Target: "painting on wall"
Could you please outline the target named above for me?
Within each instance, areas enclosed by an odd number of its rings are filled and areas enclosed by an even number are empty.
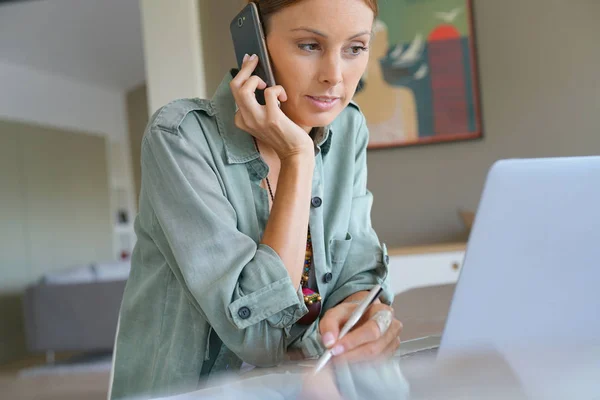
[[[393,0],[380,3],[380,15],[374,26],[374,36],[371,43],[369,64],[354,99],[365,115],[370,132],[369,149],[425,144],[482,138],[482,131],[473,24],[472,0]]]

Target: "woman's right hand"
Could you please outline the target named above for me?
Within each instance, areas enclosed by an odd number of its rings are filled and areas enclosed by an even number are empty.
[[[314,154],[314,144],[308,133],[284,114],[279,107],[278,101],[283,102],[287,101],[287,95],[284,88],[279,85],[267,88],[266,83],[259,77],[252,74],[258,64],[258,56],[245,57],[241,69],[231,82],[230,87],[239,110],[235,115],[235,123],[237,127],[249,133],[262,142],[270,146],[282,160],[298,154]],[[264,93],[266,106],[262,106],[256,99],[255,93],[257,89],[265,89]]]

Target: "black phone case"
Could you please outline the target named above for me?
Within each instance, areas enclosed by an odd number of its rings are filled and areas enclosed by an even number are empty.
[[[249,3],[232,21],[230,25],[230,30],[234,46],[236,58],[239,67],[241,70],[244,54],[250,55],[255,54],[259,57],[259,63],[253,74],[259,76],[270,87],[275,85],[274,76],[272,70],[261,21],[257,5],[254,3]],[[264,94],[264,90],[256,90],[257,101],[264,106],[265,103]]]

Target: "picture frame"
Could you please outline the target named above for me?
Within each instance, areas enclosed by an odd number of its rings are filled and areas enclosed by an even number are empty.
[[[380,14],[374,25],[374,34],[369,47],[370,57],[369,62],[354,99],[365,115],[370,134],[369,149],[411,146],[479,139],[483,138],[473,5],[471,0],[396,0],[380,3]]]

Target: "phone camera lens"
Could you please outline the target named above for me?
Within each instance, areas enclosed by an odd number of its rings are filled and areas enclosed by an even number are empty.
[[[238,27],[242,27],[244,23],[243,19],[241,18],[242,17],[238,18],[237,25],[238,23]]]

